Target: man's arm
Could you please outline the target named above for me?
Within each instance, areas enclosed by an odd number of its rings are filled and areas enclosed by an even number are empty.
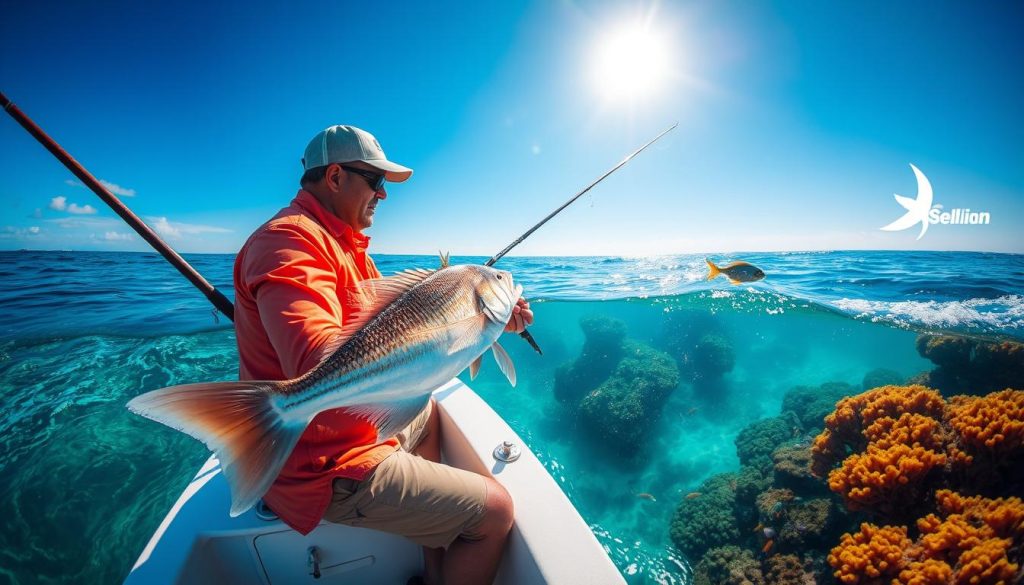
[[[283,373],[290,378],[298,377],[316,366],[322,360],[326,344],[341,331],[343,309],[338,297],[338,290],[343,287],[332,261],[313,239],[296,226],[280,226],[267,229],[248,249],[244,265],[244,279],[255,299],[262,324],[279,359]]]

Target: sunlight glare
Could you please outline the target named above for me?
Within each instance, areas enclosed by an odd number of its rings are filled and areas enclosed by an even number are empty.
[[[616,31],[602,38],[597,48],[593,65],[592,76],[595,85],[602,96],[610,100],[633,99],[651,96],[662,84],[669,75],[668,48],[659,36],[647,26],[633,25]]]

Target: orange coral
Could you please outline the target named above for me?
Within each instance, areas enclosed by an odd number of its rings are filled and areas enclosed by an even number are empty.
[[[838,579],[847,584],[866,582],[881,583],[883,577],[895,577],[891,582],[912,585],[934,585],[954,583],[958,585],[995,585],[1011,583],[1017,577],[1020,565],[1010,560],[1011,550],[1024,544],[1024,502],[1019,498],[988,499],[979,496],[966,497],[949,490],[939,490],[935,497],[944,519],[933,513],[918,520],[917,526],[921,534],[916,543],[911,542],[904,527],[879,527],[863,523],[859,533],[844,535],[828,559]]]
[[[995,456],[1004,456],[1020,449],[1024,443],[1024,391],[1009,389],[982,397],[968,396],[960,396],[952,398],[949,413],[949,423],[966,445],[975,449],[991,451]]]
[[[848,451],[861,451],[870,439],[864,432],[880,419],[898,420],[906,413],[915,414],[938,421],[942,420],[946,405],[939,392],[918,385],[902,386],[889,385],[873,389],[855,396],[844,398],[837,403],[835,411],[825,418],[826,429],[816,438],[812,447],[812,471],[821,478],[833,467],[846,456]]]
[[[872,524],[863,523],[859,532],[852,534],[844,534],[838,546],[832,549],[827,561],[835,570],[834,575],[841,582],[849,585],[878,580],[882,577],[899,575],[905,564],[904,551],[911,546],[912,542],[907,536],[907,530],[903,527],[879,527]]]
[[[914,561],[908,564],[906,569],[900,572],[898,581],[903,584],[910,585],[946,585],[951,581],[953,574],[953,569],[945,562],[933,559],[926,559],[923,561]]]
[[[897,443],[885,449],[869,446],[865,453],[852,455],[845,460],[840,468],[834,470],[829,474],[828,484],[831,490],[843,495],[850,510],[870,510],[888,514],[912,505],[927,491],[926,481],[932,469],[945,465],[946,455],[920,447]]]

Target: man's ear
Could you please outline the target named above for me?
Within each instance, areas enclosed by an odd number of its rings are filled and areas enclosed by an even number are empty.
[[[333,191],[340,191],[342,184],[345,179],[344,175],[345,173],[343,169],[338,164],[330,164],[326,172],[325,177],[328,188]]]

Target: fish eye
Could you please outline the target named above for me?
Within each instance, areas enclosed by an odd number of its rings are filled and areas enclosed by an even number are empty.
[[[497,279],[501,280],[502,279],[502,275],[500,274],[498,274],[496,275]]]

